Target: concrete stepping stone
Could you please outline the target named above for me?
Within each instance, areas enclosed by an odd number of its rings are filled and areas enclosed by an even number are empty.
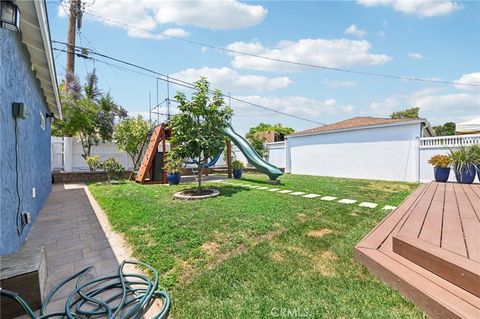
[[[261,190],[266,190],[270,188],[266,187],[259,187],[256,189]]]
[[[338,201],[338,203],[347,204],[352,204],[358,201],[350,199],[342,199]]]
[[[276,188],[272,188],[267,191],[269,191],[274,192],[279,190],[281,189]]]
[[[363,202],[359,204],[359,206],[364,207],[370,208],[374,208],[378,206],[378,204],[369,202]]]
[[[293,192],[289,194],[292,195],[297,196],[306,194],[307,193],[296,191],[298,192]]]
[[[252,186],[249,188],[256,189],[254,188],[259,188],[261,186]]]
[[[397,208],[396,206],[385,205],[382,209],[385,210],[393,210]]]
[[[337,199],[337,197],[329,196],[325,196],[321,198],[321,200],[328,201],[332,201],[336,199]]]
[[[290,193],[293,191],[291,190],[284,190],[282,191],[278,192],[280,193]]]
[[[301,197],[310,198],[315,198],[320,196],[322,195],[314,194],[306,194],[308,195],[304,195]]]

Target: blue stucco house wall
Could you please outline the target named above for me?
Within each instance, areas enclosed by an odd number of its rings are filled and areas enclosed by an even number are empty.
[[[44,116],[49,111],[43,91],[32,67],[29,52],[22,41],[20,32],[14,32],[0,28],[0,165],[0,256],[16,252],[21,248],[40,210],[44,205],[51,190],[51,157],[50,152],[51,146],[51,122]],[[17,119],[17,126],[12,115],[12,106],[13,102],[23,102],[27,108],[27,119]],[[30,212],[32,222],[24,227],[20,234],[17,231],[17,225],[16,218],[17,212]],[[35,187],[35,198],[33,193]]]

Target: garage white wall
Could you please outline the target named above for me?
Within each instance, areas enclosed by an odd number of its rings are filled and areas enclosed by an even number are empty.
[[[418,176],[418,139],[421,133],[421,123],[370,128],[303,136],[291,136],[287,138],[286,165],[286,170],[291,173],[325,176],[406,181],[416,181]]]

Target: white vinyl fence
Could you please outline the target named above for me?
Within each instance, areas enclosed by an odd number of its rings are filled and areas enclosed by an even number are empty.
[[[52,143],[52,171],[64,171],[68,172],[77,171],[87,171],[90,169],[82,156],[83,152],[80,140],[76,138],[64,137],[52,137],[51,145]],[[128,170],[132,170],[133,166],[132,161],[126,152],[120,151],[114,142],[108,142],[104,143],[101,143],[97,146],[93,146],[91,150],[91,156],[98,155],[103,160],[114,158]]]
[[[448,154],[450,150],[457,149],[462,146],[470,146],[476,144],[480,144],[480,134],[474,134],[470,135],[466,135],[422,138],[410,141],[416,154],[411,154],[412,158],[416,158],[416,165],[409,166],[408,176],[416,176],[415,180],[421,182],[428,182],[434,179],[432,166],[427,162],[433,155],[440,154]],[[74,138],[66,138],[52,137],[51,149],[52,157],[52,170],[77,171],[86,171],[89,169],[82,156],[82,149],[79,140]],[[92,147],[91,155],[99,155],[102,160],[104,160],[112,157],[118,160],[122,165],[128,169],[132,169],[133,165],[131,159],[125,152],[121,152],[113,142],[101,143],[97,146]],[[285,142],[266,143],[268,154],[268,162],[281,168],[286,168],[287,152]],[[248,164],[248,161],[237,147],[233,145],[234,158]],[[386,179],[382,176],[378,176],[371,172],[367,178],[372,179]],[[215,166],[225,166],[226,164],[222,155]],[[341,176],[341,172],[334,172],[329,172],[329,176]],[[455,176],[452,170],[450,177],[450,181],[455,181]],[[318,171],[318,174],[313,170],[312,175],[321,175],[322,172]],[[361,166],[361,159],[355,164],[360,168]],[[368,157],[375,157],[375,154],[368,154]],[[336,147],[335,144],[331,144],[332,149]],[[336,156],[343,156],[337,152]],[[320,162],[318,168],[322,168]],[[348,152],[347,148],[344,152]],[[315,170],[315,167],[310,168]]]

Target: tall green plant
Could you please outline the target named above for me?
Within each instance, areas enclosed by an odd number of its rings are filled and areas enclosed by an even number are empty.
[[[58,136],[75,136],[80,138],[82,148],[83,152],[82,156],[85,160],[90,156],[92,146],[97,145],[101,141],[111,141],[113,137],[114,126],[116,120],[126,117],[127,113],[124,108],[117,104],[113,99],[109,93],[103,94],[98,87],[98,80],[95,71],[87,75],[83,88],[80,84],[78,78],[71,76],[69,90],[66,90],[65,84],[60,86],[62,103],[63,119],[56,120],[53,125],[53,133]]]
[[[137,118],[131,117],[125,119],[115,126],[115,131],[114,135],[115,141],[120,150],[125,151],[130,157],[135,167],[137,157],[145,140],[147,134],[149,129],[149,125],[147,121],[143,119],[142,115],[138,115]]]
[[[198,185],[197,192],[201,193],[203,170],[209,159],[222,151],[225,142],[224,129],[227,127],[233,112],[231,108],[226,105],[220,90],[215,90],[210,96],[209,83],[206,78],[203,77],[195,82],[195,90],[190,101],[183,92],[178,92],[175,97],[179,104],[178,108],[181,112],[170,120],[170,125],[174,133],[171,142],[173,147],[172,152],[179,158],[191,158],[196,160],[198,164]]]

